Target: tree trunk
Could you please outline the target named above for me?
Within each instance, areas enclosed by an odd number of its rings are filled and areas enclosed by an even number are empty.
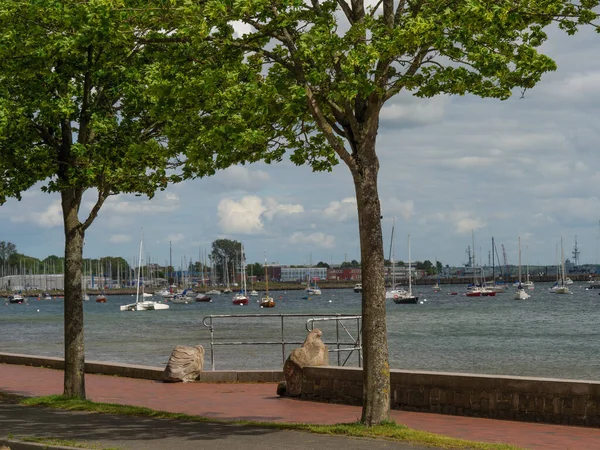
[[[387,337],[384,268],[384,256],[382,236],[381,215],[377,181],[379,163],[375,151],[376,130],[359,146],[356,170],[353,173],[357,202],[361,252],[362,282],[362,343],[364,364],[363,375],[363,396],[362,423],[370,426],[389,420],[390,398],[390,374]]]
[[[64,339],[65,349],[64,356],[65,360],[64,377],[64,395],[70,397],[86,398],[84,375],[85,371],[83,302],[82,295],[82,258],[84,231],[78,219],[78,213],[82,195],[74,189],[68,188],[62,191],[61,195],[65,235],[64,305]]]

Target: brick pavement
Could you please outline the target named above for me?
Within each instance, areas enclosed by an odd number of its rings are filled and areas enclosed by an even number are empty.
[[[353,406],[319,403],[277,397],[275,383],[242,384],[180,383],[174,384],[145,380],[86,374],[86,389],[88,398],[94,401],[148,407],[152,409],[207,417],[224,420],[244,420],[328,424],[353,422],[360,418],[362,408]],[[600,449],[600,429],[591,428],[551,425],[400,411],[391,411],[391,419],[413,428],[462,439],[487,442],[507,443],[530,449]],[[35,367],[0,364],[0,391],[28,396],[39,396],[63,393],[63,371]]]

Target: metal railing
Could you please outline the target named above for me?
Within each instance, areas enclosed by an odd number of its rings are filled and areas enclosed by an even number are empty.
[[[241,314],[237,315],[211,315],[203,318],[203,325],[210,330],[210,354],[212,370],[215,370],[215,346],[261,345],[281,345],[282,363],[286,361],[286,345],[301,345],[305,341],[286,340],[285,327],[285,319],[306,317],[306,331],[313,331],[315,322],[323,322],[336,321],[336,341],[323,341],[328,347],[330,352],[337,353],[338,365],[345,365],[351,356],[356,352],[358,356],[358,366],[362,368],[361,325],[362,315],[331,314]],[[232,319],[261,319],[272,320],[279,319],[281,332],[279,340],[263,341],[215,341],[215,321],[222,319]],[[352,334],[345,321],[356,321],[356,338]],[[350,339],[350,342],[340,340],[340,335],[342,329]],[[342,363],[341,359],[341,352],[349,352]]]

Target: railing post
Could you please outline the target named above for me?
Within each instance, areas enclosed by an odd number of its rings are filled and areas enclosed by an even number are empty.
[[[214,347],[214,336],[213,319],[211,315],[210,319],[210,323],[211,343],[211,363],[212,369],[214,372],[215,368]]]
[[[338,366],[340,366],[340,361],[341,363],[340,357],[340,353],[339,348],[340,350],[339,335],[339,325],[340,319],[338,315],[336,322],[336,344],[337,352]]]
[[[281,333],[282,353],[282,363],[285,364],[285,344],[284,325],[284,315],[282,314],[280,315],[281,321]]]
[[[362,367],[362,353],[360,349],[362,345],[361,340],[362,336],[361,335],[360,318],[357,318],[357,333],[358,353],[358,364],[359,368]]]

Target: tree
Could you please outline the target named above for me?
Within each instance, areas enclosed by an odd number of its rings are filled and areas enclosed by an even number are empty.
[[[316,265],[315,267],[320,268],[328,268],[330,267],[329,264],[325,263],[326,262],[319,261]]]
[[[265,271],[264,265],[261,263],[257,262],[253,264],[249,264],[246,269],[246,273],[253,276],[257,277],[261,277],[264,275]]]
[[[38,0],[34,2],[0,0],[0,123],[0,204],[10,197],[20,199],[22,192],[41,182],[43,191],[60,194],[65,236],[65,295],[64,328],[65,354],[64,395],[85,398],[84,367],[84,333],[81,278],[82,274],[82,251],[85,231],[90,227],[108,196],[123,193],[139,193],[152,197],[156,190],[165,188],[170,178],[167,174],[172,153],[163,138],[164,123],[153,115],[156,98],[150,87],[152,83],[153,46],[140,44],[140,36],[149,37],[164,33],[159,22],[161,2],[115,2],[111,0],[80,1],[76,0]],[[91,188],[96,194],[95,204],[83,219],[79,218],[83,194]]]
[[[426,260],[422,262],[418,262],[414,263],[417,270],[422,270],[426,272],[426,274],[430,275],[435,273],[435,270],[433,264],[430,260]]]
[[[10,264],[14,262],[14,259],[17,253],[16,245],[10,242],[0,241],[0,265],[4,266],[6,264]]]
[[[339,266],[342,268],[359,268],[361,267],[360,263],[356,260],[351,260],[353,261],[345,261]]]
[[[221,89],[217,80],[213,82],[213,103],[201,113],[189,114],[195,100],[192,89],[175,114],[183,127],[176,144],[187,147],[188,171],[206,170],[207,151],[216,153],[210,165],[214,171],[234,156],[250,162],[258,160],[278,161],[287,150],[296,164],[311,164],[314,170],[328,170],[341,159],[352,175],[356,194],[363,275],[363,331],[364,381],[362,422],[369,426],[386,420],[389,413],[390,391],[386,322],[381,215],[377,181],[379,164],[376,148],[380,112],[385,103],[402,91],[420,97],[473,94],[481,97],[507,99],[515,89],[524,90],[534,87],[544,73],[556,69],[555,63],[537,50],[547,37],[543,30],[555,20],[569,33],[575,32],[578,25],[591,22],[597,15],[592,11],[599,1],[551,0],[544,1],[484,0],[380,0],[370,7],[364,0],[274,0],[235,2],[208,0],[190,6],[190,17],[198,18],[193,30],[181,31],[179,38],[184,40],[195,32],[213,42],[218,51],[245,51],[247,69],[230,68],[227,79],[238,79],[238,87]],[[202,124],[205,117],[222,117],[223,126],[211,130],[197,143],[186,130],[208,129]],[[178,68],[193,80],[194,67],[189,63]],[[232,23],[246,25],[243,32],[235,34]],[[219,142],[210,150],[208,142]]]
[[[235,240],[225,239],[218,239],[212,242],[212,251],[209,256],[216,268],[217,278],[222,280],[226,283],[224,268],[227,267],[228,274],[231,279],[232,272],[234,265],[239,268],[241,260],[245,260],[245,255],[240,255],[241,247],[241,243]]]
[[[436,261],[436,272],[437,274],[441,274],[443,270],[443,266],[441,262],[440,261]]]

